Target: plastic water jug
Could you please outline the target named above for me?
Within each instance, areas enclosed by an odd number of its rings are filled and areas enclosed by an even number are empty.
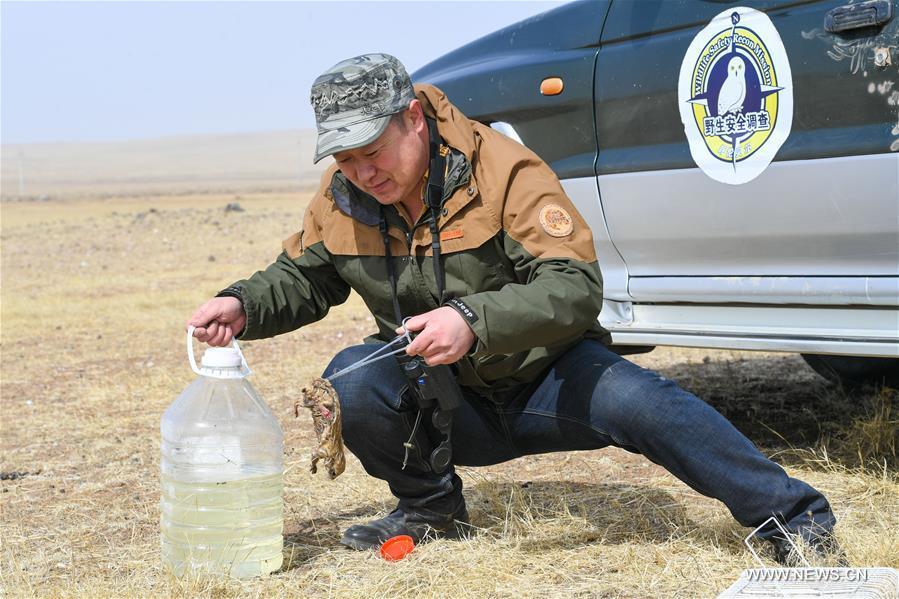
[[[283,542],[282,461],[283,435],[278,421],[246,378],[250,371],[236,341],[229,348],[207,348],[198,369],[193,354],[191,327],[186,338],[189,361],[197,377],[166,410],[161,419],[161,539],[163,564],[175,574],[198,573],[228,574],[240,578],[270,573],[281,567]]]

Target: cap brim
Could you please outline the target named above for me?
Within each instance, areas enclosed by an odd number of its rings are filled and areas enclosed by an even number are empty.
[[[341,151],[353,149],[367,145],[377,139],[387,127],[392,115],[388,115],[323,131],[319,129],[313,163],[317,163],[323,158]]]

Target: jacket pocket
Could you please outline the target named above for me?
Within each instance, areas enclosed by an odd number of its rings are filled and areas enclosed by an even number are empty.
[[[496,249],[497,245],[493,240],[489,240],[477,248],[450,254],[445,257],[446,289],[457,297],[462,297],[478,292],[498,290],[511,281],[504,264],[508,259]]]

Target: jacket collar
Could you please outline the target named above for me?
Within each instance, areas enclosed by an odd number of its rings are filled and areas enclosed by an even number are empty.
[[[429,84],[418,84],[414,86],[417,99],[421,102],[425,115],[436,119],[439,132],[446,145],[461,151],[470,163],[476,150],[476,135],[471,121],[460,112],[448,99],[443,91]]]
[[[359,189],[350,182],[342,172],[338,170],[333,175],[330,188],[332,198],[340,211],[357,221],[365,225],[374,226],[378,225],[380,218],[380,204],[372,197]]]

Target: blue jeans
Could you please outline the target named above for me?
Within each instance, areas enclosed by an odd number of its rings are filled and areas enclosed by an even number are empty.
[[[805,529],[832,530],[835,520],[826,498],[808,484],[788,476],[782,468],[762,455],[757,448],[715,409],[662,376],[631,363],[592,340],[583,340],[559,358],[541,380],[511,393],[500,402],[493,402],[463,388],[466,401],[455,412],[452,432],[453,464],[469,466],[491,465],[525,455],[558,451],[591,450],[612,445],[641,455],[662,466],[699,493],[722,501],[741,525],[755,527],[774,515],[793,532]],[[344,441],[370,475],[386,481],[404,511],[415,511],[425,518],[442,520],[464,512],[461,481],[452,468],[440,475],[431,471],[426,459],[439,437],[431,427],[420,425],[408,455],[404,447],[413,431],[417,408],[404,377],[394,359],[384,359],[333,380],[341,402]],[[380,346],[371,344],[350,347],[340,352],[325,370],[325,377],[365,357]],[[758,535],[769,539],[777,530],[772,524]]]

